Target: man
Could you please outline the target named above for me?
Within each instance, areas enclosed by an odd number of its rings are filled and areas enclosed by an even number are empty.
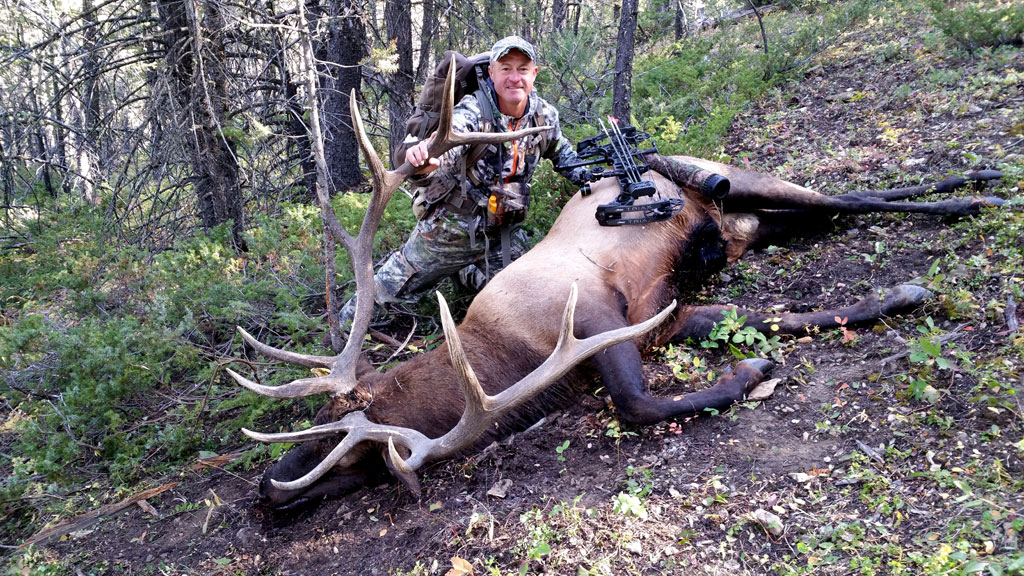
[[[458,132],[504,132],[545,125],[552,127],[548,132],[507,143],[452,149],[440,158],[428,158],[428,139],[409,147],[405,160],[422,168],[409,180],[414,187],[413,208],[418,222],[406,244],[386,261],[375,276],[377,309],[388,303],[415,301],[443,279],[457,274],[461,284],[477,292],[495,273],[526,252],[526,238],[521,228],[529,203],[530,181],[540,159],[547,158],[557,167],[577,160],[573,146],[561,133],[556,109],[534,93],[533,86],[539,70],[533,45],[518,36],[509,36],[498,41],[492,48],[486,85],[479,91],[466,95],[454,108],[453,129]],[[586,167],[558,171],[577,184],[585,183]],[[354,300],[350,300],[341,311],[342,327],[350,323],[354,312]]]

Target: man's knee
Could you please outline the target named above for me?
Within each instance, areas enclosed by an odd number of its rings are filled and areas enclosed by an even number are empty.
[[[418,269],[410,263],[403,249],[393,253],[375,275],[374,280],[376,291],[376,303],[381,304],[392,302],[403,302],[408,286]]]

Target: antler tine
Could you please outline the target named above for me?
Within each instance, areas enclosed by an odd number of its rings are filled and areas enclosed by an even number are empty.
[[[357,430],[349,432],[321,462],[312,470],[303,476],[293,481],[285,481],[271,480],[273,487],[283,490],[294,490],[307,488],[318,480],[347,455],[352,448],[365,439]]]
[[[408,446],[411,450],[433,442],[417,430],[377,424],[368,420],[363,411],[349,413],[337,422],[312,428],[306,431],[313,438],[321,438],[330,434],[348,432],[339,444],[316,467],[305,475],[293,481],[285,482],[272,480],[272,484],[278,489],[291,490],[304,488],[314,483],[334,466],[341,462],[355,446],[364,441],[391,442],[393,438],[398,438],[404,446]],[[273,435],[261,435],[253,433],[249,436],[261,441],[270,442],[287,441],[280,438],[292,437],[289,433]],[[415,470],[423,462],[418,462],[410,467],[399,457],[392,460],[398,471],[403,472]],[[293,433],[299,435],[304,433]]]
[[[351,384],[335,374],[334,369],[337,365],[339,357],[331,357],[293,353],[264,344],[240,327],[235,327],[243,339],[261,353],[282,362],[312,368],[328,368],[333,370],[329,375],[315,378],[297,379],[287,384],[276,386],[267,386],[253,382],[230,369],[225,370],[240,385],[252,391],[265,396],[277,398],[297,398],[322,393],[346,393],[354,387],[354,368],[352,372]]]
[[[314,426],[304,430],[292,432],[276,433],[263,433],[247,429],[243,427],[242,432],[247,436],[257,441],[269,443],[288,442],[299,442],[320,439],[335,436],[340,433],[349,431],[349,422],[336,421],[325,424]]]
[[[508,411],[520,405],[531,398],[530,393],[535,394],[544,388],[547,382],[553,382],[562,377],[575,366],[601,350],[637,337],[653,329],[665,320],[677,306],[675,300],[655,316],[641,323],[605,332],[580,340],[572,336],[572,326],[567,329],[563,318],[563,330],[555,349],[545,362],[515,385],[490,398],[495,404],[494,410]],[[567,307],[566,317],[570,314]]]
[[[286,363],[312,368],[329,368],[332,364],[333,358],[324,356],[300,354],[273,347],[263,343],[258,340],[241,327],[236,327],[236,329],[246,342],[260,353],[264,355]]]
[[[225,368],[229,375],[240,385],[260,395],[276,398],[298,398],[323,393],[336,393],[339,389],[338,379],[329,376],[304,379],[297,379],[289,383],[278,386],[267,386],[256,383],[244,377],[232,370]]]
[[[393,467],[402,474],[412,474],[416,470],[409,466],[407,462],[400,456],[395,446],[393,436],[389,436],[388,441],[388,454]]]
[[[436,292],[445,340],[448,347],[452,364],[464,393],[466,401],[465,411],[477,414],[487,411],[487,397],[465,355],[455,323],[445,299],[440,292]]]

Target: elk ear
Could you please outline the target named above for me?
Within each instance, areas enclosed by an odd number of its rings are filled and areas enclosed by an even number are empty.
[[[359,354],[356,364],[356,377],[357,381],[360,380],[369,374],[376,372],[370,361],[366,358],[365,354]]]
[[[418,477],[415,471],[395,464],[391,455],[391,450],[400,451],[400,458],[408,458],[410,454],[409,450],[405,447],[395,448],[393,443],[389,442],[389,446],[383,446],[381,450],[381,455],[390,473],[404,485],[413,495],[417,501],[421,500],[422,492]]]

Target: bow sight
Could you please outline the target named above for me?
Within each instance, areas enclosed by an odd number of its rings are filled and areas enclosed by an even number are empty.
[[[581,161],[561,166],[568,169],[598,164],[611,164],[612,169],[592,168],[586,178],[587,182],[579,190],[584,197],[591,194],[590,182],[613,176],[617,178],[621,192],[612,203],[599,205],[595,215],[601,226],[613,226],[648,223],[666,220],[681,212],[684,204],[682,197],[653,200],[640,204],[634,204],[639,199],[660,194],[653,179],[643,180],[642,176],[652,168],[644,157],[650,154],[657,154],[658,150],[649,133],[639,130],[632,125],[619,128],[615,119],[610,118],[610,129],[599,119],[602,134],[580,141],[577,146],[577,155]],[[704,194],[721,199],[728,192],[729,182],[724,177],[687,165],[692,171],[687,180],[699,180],[694,187]]]

